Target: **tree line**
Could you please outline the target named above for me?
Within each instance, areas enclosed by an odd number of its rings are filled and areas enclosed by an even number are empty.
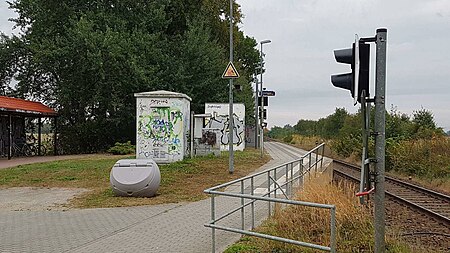
[[[40,101],[58,111],[58,127],[64,148],[73,152],[93,152],[104,150],[116,142],[123,142],[135,139],[135,102],[134,93],[157,90],[166,90],[184,93],[192,98],[191,108],[197,113],[203,113],[205,102],[228,102],[228,82],[220,78],[228,62],[229,40],[229,0],[64,0],[58,1],[36,0],[12,0],[8,5],[18,14],[17,18],[11,18],[20,34],[9,36],[0,34],[0,94]],[[234,2],[234,63],[241,76],[237,81],[243,90],[235,93],[235,101],[244,103],[247,110],[247,122],[252,124],[253,104],[251,82],[260,58],[255,39],[245,35],[238,25],[241,21],[242,14],[238,4]]]
[[[393,106],[390,111],[386,113],[386,169],[395,170],[409,174],[430,177],[450,177],[450,139],[442,129],[436,125],[432,112],[422,108],[413,112],[411,116],[398,112]],[[288,125],[281,127],[275,126],[268,133],[269,137],[282,140],[286,142],[295,142],[293,135],[297,135],[313,137],[327,141],[334,153],[341,158],[355,157],[360,160],[362,149],[362,131],[363,117],[361,111],[353,114],[349,113],[343,108],[336,108],[334,113],[324,118],[317,120],[300,119],[294,126]],[[369,149],[374,157],[374,139],[372,136],[369,140]],[[370,122],[373,130],[374,122],[374,108],[372,108]]]

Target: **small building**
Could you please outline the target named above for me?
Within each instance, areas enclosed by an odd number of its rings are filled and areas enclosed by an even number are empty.
[[[229,112],[229,104],[217,103],[205,103],[205,113],[212,116],[206,119],[206,123],[204,129],[208,130],[209,129],[218,133],[219,134],[215,137],[220,144],[220,151],[228,151],[229,147],[229,119],[230,121]],[[246,133],[245,126],[245,104],[234,103],[233,106],[233,150],[243,151],[245,147],[245,137]]]
[[[135,94],[137,110],[136,115],[136,157],[139,159],[152,159],[158,163],[169,163],[181,160],[189,154],[189,146],[188,139],[190,132],[190,106],[191,98],[185,94],[161,90],[161,91],[144,92]]]
[[[16,149],[21,149],[23,145],[27,143],[27,134],[34,139],[34,133],[26,133],[25,120],[27,118],[37,119],[37,143],[33,143],[36,147],[37,151],[35,155],[41,155],[41,147],[42,143],[41,139],[42,119],[45,118],[53,118],[56,122],[57,112],[41,103],[32,101],[4,96],[0,96],[0,157],[8,157],[9,160],[16,153]]]

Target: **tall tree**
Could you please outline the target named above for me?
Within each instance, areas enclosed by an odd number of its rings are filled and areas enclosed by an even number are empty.
[[[193,98],[192,108],[197,112],[202,112],[204,102],[227,102],[227,83],[219,77],[226,65],[228,45],[224,44],[225,32],[227,28],[226,1],[197,0],[78,0],[48,1],[44,0],[14,0],[8,4],[19,14],[14,20],[21,33],[18,37],[0,36],[0,92],[39,100],[59,110],[61,134],[73,152],[93,152],[107,147],[117,141],[134,140],[135,128],[135,99],[132,93],[163,89],[186,93]],[[243,34],[235,23],[236,45],[236,64],[244,75],[240,82],[247,87],[239,98],[249,109],[252,105],[250,81],[257,59],[256,42]],[[235,3],[235,20],[240,21],[240,7]],[[14,79],[18,82],[14,90],[8,89],[8,83]]]

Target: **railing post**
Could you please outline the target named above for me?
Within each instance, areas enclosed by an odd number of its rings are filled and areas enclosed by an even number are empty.
[[[316,148],[314,152],[315,154],[315,172],[317,175],[317,171],[318,159],[318,149]]]
[[[211,222],[214,226],[215,222],[215,196],[213,193],[211,196]],[[215,253],[215,228],[212,228],[212,253]]]
[[[321,162],[321,169],[323,169],[323,164],[324,154],[325,146],[323,143],[322,147],[322,151]]]
[[[312,154],[310,151],[309,156],[309,163],[308,170],[310,171],[311,166],[311,162]]]
[[[331,241],[331,251],[332,253],[336,253],[336,208],[334,207],[332,208],[331,209]]]
[[[244,198],[241,197],[241,226],[242,230],[244,230],[245,226],[245,221],[244,217],[245,213],[244,207],[245,201],[244,203]],[[241,194],[244,194],[244,180],[241,180]]]
[[[268,195],[269,199],[271,197],[270,188],[270,171],[268,171],[267,174],[267,185]],[[271,201],[268,201],[268,212],[270,218],[271,215]]]
[[[254,212],[254,201],[251,201],[251,215],[252,219],[251,221],[251,225],[252,231],[255,227]],[[251,195],[254,195],[254,177],[251,177]]]
[[[275,169],[273,173],[275,183],[276,181],[277,181],[277,169]],[[276,187],[274,193],[274,198],[277,198],[277,194],[278,188],[276,185],[276,183],[275,186]]]
[[[293,161],[290,165],[291,171],[290,186],[291,196],[292,199],[293,191],[293,178],[294,178],[293,174],[294,176],[293,172],[294,164]]]
[[[286,195],[289,196],[290,196],[289,193],[289,185],[288,180],[289,176],[288,171],[289,173],[289,164],[286,164],[285,169],[285,174],[286,190]]]

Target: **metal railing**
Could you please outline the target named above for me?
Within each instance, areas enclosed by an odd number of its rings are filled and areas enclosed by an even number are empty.
[[[216,229],[283,242],[316,249],[333,252],[336,252],[336,209],[334,205],[323,204],[292,200],[290,199],[295,193],[294,188],[303,186],[304,175],[308,174],[310,178],[312,170],[317,171],[319,163],[322,169],[325,145],[322,143],[304,155],[297,159],[260,172],[225,183],[205,190],[204,192],[211,195],[211,221],[204,226],[212,229],[212,252],[214,253],[216,248],[215,235]],[[250,206],[251,226],[251,230],[255,229],[255,206],[257,201],[268,202],[268,217],[272,216],[273,204],[278,203],[284,205],[306,206],[325,209],[329,209],[331,214],[330,225],[330,246],[325,246],[264,234],[248,230],[245,229],[245,208]],[[216,196],[222,196],[240,199],[240,205],[220,216],[216,218]],[[225,218],[229,217],[240,210],[241,228],[239,229],[216,224]],[[233,187],[241,188],[237,192],[232,190],[225,188],[231,188]]]

